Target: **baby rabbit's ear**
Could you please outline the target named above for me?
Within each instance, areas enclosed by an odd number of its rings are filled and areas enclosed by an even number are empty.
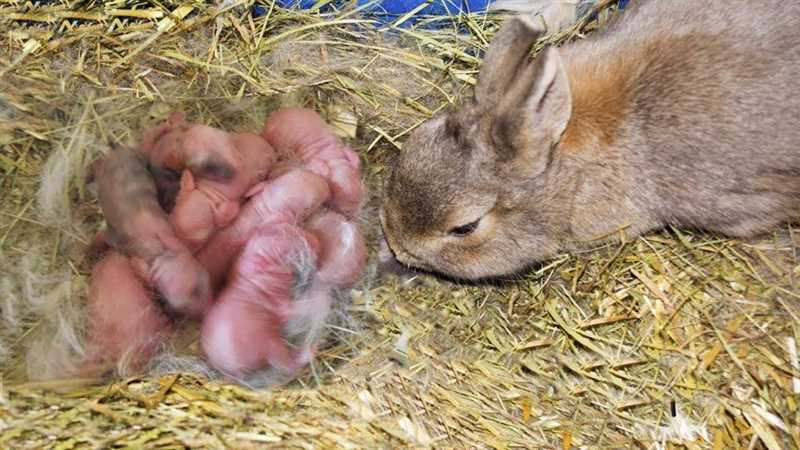
[[[518,16],[509,20],[496,32],[484,57],[474,93],[476,102],[482,106],[490,109],[499,102],[521,70],[527,66],[532,47],[543,34],[543,28],[534,22],[533,18],[525,16]]]

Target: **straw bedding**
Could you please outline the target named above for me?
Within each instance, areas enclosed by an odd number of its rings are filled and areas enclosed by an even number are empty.
[[[81,353],[83,311],[89,267],[82,252],[102,221],[93,195],[81,183],[88,163],[108,149],[108,142],[132,143],[138,130],[180,107],[194,120],[229,129],[259,129],[268,112],[287,105],[316,107],[362,155],[372,198],[362,223],[375,249],[377,199],[385,158],[400,149],[405,135],[418,123],[469,92],[484,49],[501,18],[464,14],[438,28],[398,28],[371,24],[350,7],[331,13],[286,11],[262,2],[268,14],[254,19],[247,13],[250,1],[226,1],[216,6],[200,2],[92,1],[32,6],[30,2],[0,2],[0,282],[0,368],[0,448],[185,448],[591,448],[786,449],[800,446],[797,405],[800,381],[796,343],[800,323],[797,248],[791,227],[749,243],[681,230],[666,230],[619,246],[560,257],[512,283],[500,286],[461,286],[427,277],[376,279],[372,269],[343,305],[327,346],[312,368],[293,384],[266,390],[254,390],[211,378],[196,358],[196,336],[191,328],[150,374],[112,381],[52,379]],[[615,11],[607,7],[595,22],[583,21],[547,40],[579,39]]]

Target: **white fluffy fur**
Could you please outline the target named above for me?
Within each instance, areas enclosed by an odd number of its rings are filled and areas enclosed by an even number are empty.
[[[70,196],[74,191],[83,192],[83,183],[89,162],[98,151],[97,140],[86,131],[83,125],[76,125],[74,129],[68,129],[64,140],[59,142],[48,158],[43,169],[37,197],[40,216],[51,224],[56,225],[68,225],[72,220],[72,206]],[[81,120],[77,123],[82,123],[89,110],[88,105],[82,113]]]
[[[3,350],[2,358],[8,359],[17,354],[25,361],[25,371],[30,379],[42,379],[58,377],[73,367],[77,359],[83,355],[82,335],[80,331],[84,329],[84,313],[81,302],[75,300],[85,297],[85,283],[66,270],[54,271],[48,267],[49,262],[41,248],[32,248],[29,254],[2,269],[3,274],[0,278],[0,293],[2,297],[2,322],[0,326],[0,346]]]
[[[87,287],[86,281],[67,265],[55,266],[54,251],[61,255],[80,255],[84,250],[83,226],[73,213],[73,201],[85,201],[83,187],[87,166],[103,146],[100,140],[83,125],[91,111],[91,105],[79,105],[70,121],[74,126],[65,128],[61,135],[55,135],[54,146],[41,171],[40,183],[36,195],[36,216],[49,228],[41,235],[32,235],[25,248],[26,256],[8,255],[0,257],[0,287],[2,314],[0,321],[0,348],[4,349],[5,359],[13,359],[12,363],[25,360],[25,371],[30,379],[42,379],[62,377],[73,368],[84,354],[82,333],[85,329],[85,302]],[[69,233],[55,233],[63,229]]]
[[[664,450],[668,448],[670,443],[675,444],[679,444],[695,443],[699,440],[710,442],[710,436],[706,424],[693,422],[693,421],[679,412],[677,416],[670,419],[668,425],[649,430],[646,434],[652,439],[653,443],[650,448],[654,450]]]
[[[68,187],[73,175],[71,165],[64,151],[54,151],[44,165],[42,179],[37,197],[40,215],[50,223],[65,224],[70,220],[71,206],[68,194]]]
[[[30,350],[26,356],[28,376],[33,379],[41,379],[57,377],[64,372],[73,370],[77,361],[84,355],[83,341],[81,331],[86,328],[80,325],[85,324],[85,317],[81,306],[72,301],[73,295],[79,294],[75,284],[70,280],[62,282],[55,286],[45,295],[43,304],[39,305],[42,320],[41,331],[34,340]]]
[[[157,355],[151,363],[149,373],[154,376],[161,376],[169,374],[182,373],[194,373],[205,377],[209,379],[215,379],[219,378],[220,374],[208,365],[206,361],[200,357],[185,355],[180,355],[168,350]]]
[[[0,278],[0,315],[2,318],[2,326],[0,342],[0,365],[6,366],[12,354],[8,337],[18,335],[22,327],[22,320],[19,302],[19,296],[16,287],[8,275]]]

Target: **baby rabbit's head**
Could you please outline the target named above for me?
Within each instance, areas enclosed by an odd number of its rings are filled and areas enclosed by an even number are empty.
[[[401,153],[390,165],[385,187],[381,221],[388,244],[399,261],[408,265],[464,279],[495,277],[519,271],[537,258],[549,256],[558,248],[558,230],[548,206],[558,202],[561,190],[549,188],[558,171],[554,151],[572,114],[569,84],[556,49],[548,47],[532,62],[528,55],[542,33],[530,18],[513,18],[498,31],[486,54],[472,100],[457,109],[440,114],[420,126],[408,138]]]

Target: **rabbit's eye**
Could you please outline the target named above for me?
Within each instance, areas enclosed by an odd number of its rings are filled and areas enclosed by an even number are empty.
[[[481,219],[479,219],[470,223],[456,227],[452,228],[448,231],[448,234],[456,236],[466,236],[474,232],[477,228]]]

